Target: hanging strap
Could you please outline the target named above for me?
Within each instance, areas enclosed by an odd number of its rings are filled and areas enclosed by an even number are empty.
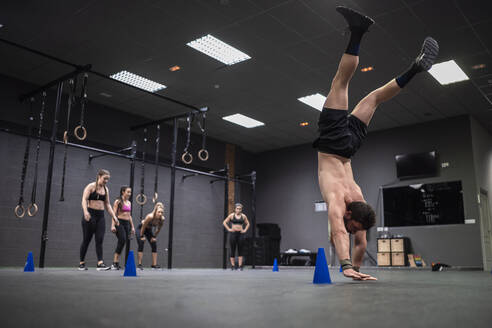
[[[140,217],[142,220],[143,214],[143,205],[145,205],[147,201],[147,197],[144,192],[145,180],[145,159],[146,155],[147,133],[147,129],[145,128],[143,132],[143,148],[142,157],[141,172],[140,189],[140,193],[135,197],[135,201],[141,206],[140,211]]]
[[[193,155],[189,152],[189,148],[191,141],[191,131],[192,119],[192,115],[190,112],[187,117],[187,129],[186,127],[187,137],[186,144],[181,158],[184,163],[188,164],[192,163],[193,159]]]
[[[81,94],[81,112],[79,125],[74,129],[74,134],[77,139],[82,140],[80,141],[85,140],[87,136],[87,132],[85,126],[84,118],[87,101],[87,87],[88,75],[86,72],[83,77],[83,82]]]
[[[38,168],[40,148],[41,139],[42,133],[42,129],[44,120],[44,116],[46,100],[46,92],[42,92],[42,99],[41,108],[39,116],[38,136],[36,148],[36,153],[34,165],[34,176],[30,204],[27,209],[27,214],[32,217],[38,212],[38,207],[36,203],[36,194],[38,174]]]
[[[202,112],[201,117],[201,123],[199,120],[198,125],[202,133],[202,146],[198,153],[199,160],[206,161],[209,159],[209,154],[207,149],[206,148],[206,129],[205,125],[206,121],[206,112]]]
[[[63,138],[65,144],[64,149],[64,153],[63,168],[61,186],[61,192],[59,201],[64,201],[64,189],[66,173],[66,167],[68,148],[68,138],[70,119],[71,107],[74,102],[75,98],[74,93],[75,95],[76,84],[74,80],[70,78],[69,83],[69,92],[67,110],[67,119],[66,128],[64,133]]]
[[[159,158],[160,138],[160,124],[157,124],[156,131],[156,140],[155,161],[155,170],[154,191],[154,195],[152,199],[153,203],[156,203],[158,198],[158,173],[159,167],[158,169]]]
[[[30,144],[31,140],[32,128],[32,123],[34,119],[32,113],[33,113],[32,109],[34,98],[30,98],[30,112],[28,126],[28,131],[27,138],[24,155],[22,171],[20,180],[20,191],[18,203],[14,210],[16,217],[21,218],[25,216],[26,210],[23,204],[24,202],[24,186],[27,170],[29,158]]]

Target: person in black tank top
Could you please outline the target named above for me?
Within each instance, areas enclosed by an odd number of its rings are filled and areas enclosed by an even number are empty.
[[[105,231],[105,225],[104,210],[106,209],[112,217],[115,225],[119,225],[118,220],[109,202],[109,191],[106,185],[110,177],[109,171],[101,169],[96,177],[96,181],[89,184],[85,187],[82,198],[82,206],[83,212],[82,223],[83,239],[80,248],[80,259],[79,270],[87,270],[85,263],[85,257],[90,242],[95,234],[96,251],[97,257],[97,271],[105,271],[111,269],[103,263],[103,243]]]
[[[231,270],[237,270],[235,269],[243,270],[243,259],[244,237],[245,234],[248,230],[250,225],[247,217],[242,211],[244,206],[238,202],[235,206],[235,211],[229,215],[227,217],[223,222],[223,225],[227,231],[229,231],[230,256]],[[237,248],[238,254],[238,265],[236,265],[235,256]]]

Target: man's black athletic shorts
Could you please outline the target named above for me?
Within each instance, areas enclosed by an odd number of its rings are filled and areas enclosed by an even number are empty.
[[[313,147],[319,150],[319,152],[338,155],[347,158],[351,158],[361,146],[363,140],[367,134],[367,128],[366,124],[356,117],[352,115],[347,115],[348,111],[328,108],[323,108],[319,118],[318,125],[319,137],[313,143]]]

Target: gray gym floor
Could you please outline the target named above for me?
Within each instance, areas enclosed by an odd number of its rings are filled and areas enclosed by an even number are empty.
[[[343,278],[339,272],[331,271],[332,285],[312,285],[313,269],[282,269],[277,274],[267,270],[246,270],[242,272],[205,269],[179,269],[155,271],[147,270],[140,272],[138,277],[122,277],[123,271],[96,272],[93,267],[83,273],[72,269],[36,269],[36,273],[23,273],[21,268],[0,269],[1,327],[228,327],[339,327],[492,327],[492,273],[479,271],[453,271],[441,272],[401,270],[365,270],[379,278],[378,282],[354,282]]]

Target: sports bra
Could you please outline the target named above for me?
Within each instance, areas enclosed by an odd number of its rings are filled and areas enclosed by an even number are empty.
[[[88,200],[101,201],[106,201],[107,196],[106,189],[107,188],[103,188],[105,189],[105,193],[102,195],[98,193],[97,192],[97,186],[94,191],[89,194]]]
[[[131,212],[131,202],[130,205],[127,205],[123,202],[122,201],[121,212]]]
[[[235,214],[234,214],[232,219],[230,221],[233,225],[244,224],[245,221],[242,215],[240,219],[236,218]]]

